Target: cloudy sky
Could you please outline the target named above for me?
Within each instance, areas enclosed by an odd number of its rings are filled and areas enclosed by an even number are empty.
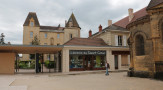
[[[4,33],[5,35],[5,42],[9,42],[9,41],[13,44],[22,44],[23,36],[23,24],[29,12],[36,12],[40,23],[41,25],[54,26],[58,26],[59,23],[63,28],[66,20],[68,20],[73,10],[73,12],[81,28],[81,37],[88,37],[88,31],[91,29],[94,33],[98,31],[98,27],[100,24],[104,27],[103,28],[107,27],[109,19],[113,20],[113,23],[119,20],[128,15],[128,8],[133,8],[134,12],[142,8],[147,6],[150,1],[151,0],[0,0],[0,33]]]

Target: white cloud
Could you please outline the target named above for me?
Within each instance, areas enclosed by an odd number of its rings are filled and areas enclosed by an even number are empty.
[[[135,12],[136,11],[148,5],[148,4],[150,0],[99,0],[0,0],[0,33],[4,33],[6,35],[5,40],[6,42],[10,41],[12,43],[17,44],[22,44],[23,34],[23,24],[29,12],[36,12],[40,23],[42,25],[47,25],[56,26],[60,23],[62,27],[65,23],[65,20],[68,20],[72,12],[71,8],[72,9],[81,28],[82,28],[81,32],[81,36],[84,37],[88,37],[88,31],[91,29],[94,33],[98,31],[98,27],[101,23],[104,29],[108,24],[107,23],[108,19],[112,19],[114,23],[115,22],[120,19],[124,17],[128,14],[128,8],[133,8]]]

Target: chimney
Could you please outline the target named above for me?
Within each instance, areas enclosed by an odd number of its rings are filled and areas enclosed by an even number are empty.
[[[112,24],[112,20],[108,20],[108,26],[111,26]]]
[[[93,36],[92,35],[92,31],[90,29],[89,31],[89,37]]]
[[[102,27],[100,23],[99,30],[100,33],[102,31]]]
[[[133,9],[131,8],[128,9],[129,18],[129,22],[133,19],[134,15],[133,13]]]

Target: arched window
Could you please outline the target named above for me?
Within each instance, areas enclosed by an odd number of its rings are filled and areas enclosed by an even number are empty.
[[[51,38],[50,41],[50,45],[54,45],[54,38]]]
[[[136,54],[138,56],[145,55],[144,44],[144,39],[142,35],[137,35],[135,40]]]

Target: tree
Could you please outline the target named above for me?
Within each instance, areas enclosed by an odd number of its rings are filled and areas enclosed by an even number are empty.
[[[32,41],[32,45],[40,45],[40,40],[37,38],[37,34]]]
[[[3,45],[5,44],[4,39],[5,35],[2,33],[1,32],[0,40],[0,44]]]
[[[37,34],[32,41],[32,45],[40,45],[40,41],[37,36]],[[30,54],[30,59],[35,59],[35,54]]]

